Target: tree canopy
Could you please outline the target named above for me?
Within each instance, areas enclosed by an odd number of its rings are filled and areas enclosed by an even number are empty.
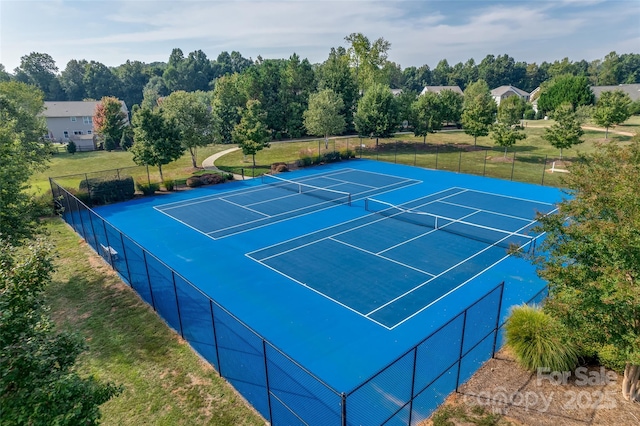
[[[180,141],[185,149],[189,151],[191,158],[193,168],[198,167],[197,162],[197,148],[208,145],[214,142],[213,118],[209,108],[208,97],[200,96],[198,92],[192,92],[178,91],[171,94],[163,100],[162,107],[165,117],[175,123],[180,133]]]
[[[83,337],[66,332],[57,332],[47,310],[44,292],[51,279],[53,268],[52,257],[48,248],[42,241],[35,240],[30,244],[15,248],[5,240],[0,240],[0,329],[0,363],[2,370],[0,377],[0,400],[2,425],[97,425],[100,418],[99,406],[119,393],[121,388],[111,383],[103,383],[92,377],[83,378],[73,368],[77,358],[86,348]]]
[[[564,181],[569,197],[560,203],[557,213],[541,218],[541,231],[546,232],[546,237],[539,252],[544,254],[536,258],[539,275],[549,283],[549,296],[544,308],[565,324],[574,340],[581,346],[586,354],[597,353],[601,359],[611,367],[625,369],[623,392],[626,399],[640,401],[640,267],[640,207],[638,201],[640,190],[640,140],[637,135],[631,145],[623,146],[612,143],[600,146],[595,153],[581,156],[581,161],[574,163]]]
[[[598,125],[606,128],[605,139],[608,138],[608,131],[611,126],[619,125],[628,119],[631,114],[629,108],[631,104],[631,100],[628,95],[620,90],[608,91],[603,92],[597,102],[592,114],[593,121]]]
[[[119,143],[122,137],[124,126],[128,125],[128,118],[126,114],[122,109],[122,104],[116,97],[103,97],[96,106],[93,118],[94,131],[104,145],[104,149],[108,151],[114,150]]]
[[[0,235],[13,244],[31,236],[35,229],[39,213],[31,196],[26,191],[30,175],[35,171],[44,169],[49,156],[46,146],[40,142],[46,131],[43,119],[39,114],[44,110],[43,93],[35,87],[24,83],[12,82],[0,82],[0,165]]]
[[[569,74],[564,74],[551,79],[541,86],[541,90],[537,105],[539,110],[546,114],[551,113],[563,104],[570,104],[574,109],[580,106],[587,105],[593,105],[595,101],[595,97],[591,89],[589,80],[584,76],[576,76]]]
[[[410,121],[413,126],[415,136],[423,136],[423,143],[426,143],[426,137],[428,133],[433,133],[442,128],[444,112],[444,106],[441,97],[437,94],[433,92],[428,92],[419,96],[411,106],[411,119]]]
[[[361,136],[369,136],[378,138],[391,136],[395,131],[399,123],[398,110],[395,98],[388,87],[378,84],[374,84],[366,92],[358,104],[358,108],[354,117],[355,125],[356,129]]]
[[[581,138],[585,132],[582,129],[580,120],[570,104],[563,104],[554,111],[552,117],[556,122],[549,127],[545,128],[542,138],[546,140],[554,147],[560,150],[560,157],[562,160],[562,151],[575,145],[584,142]]]
[[[252,156],[253,164],[255,168],[255,155],[261,150],[270,146],[269,141],[270,138],[268,129],[265,124],[266,114],[262,109],[260,101],[256,100],[249,100],[241,115],[241,120],[235,127],[232,133],[232,137],[242,150],[243,154]]]
[[[335,135],[340,134],[346,127],[345,119],[341,114],[344,104],[341,98],[331,89],[325,89],[317,93],[311,95],[309,99],[309,107],[304,113],[304,124],[309,134],[319,136],[323,136],[325,140],[325,147],[328,143],[328,136],[332,134]]]
[[[164,180],[162,170],[162,166],[176,160],[184,153],[185,149],[180,140],[180,131],[175,121],[166,118],[162,109],[153,110],[146,108],[141,108],[135,112],[132,120],[134,128],[134,143],[131,149],[133,156],[133,160],[136,164],[141,165],[157,166],[158,168],[161,180]]]
[[[487,84],[484,80],[479,80],[465,89],[464,95],[463,112],[461,117],[461,121],[464,128],[464,132],[474,137],[474,145],[477,144],[477,137],[482,136],[488,136],[491,124],[495,121],[495,116],[497,109],[496,104],[492,97]]]

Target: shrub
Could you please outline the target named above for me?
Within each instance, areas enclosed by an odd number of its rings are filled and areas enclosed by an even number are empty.
[[[90,202],[94,204],[103,204],[124,201],[134,198],[135,188],[133,177],[124,177],[119,179],[117,178],[112,179],[98,178],[85,179],[80,182],[79,189],[89,195]]]
[[[199,176],[193,176],[189,177],[186,181],[186,185],[189,187],[198,187],[204,185],[216,184],[225,182],[227,179],[227,174],[222,175],[210,173],[206,173]]]
[[[166,190],[169,191],[173,191],[175,187],[175,181],[171,179],[165,179],[163,182],[163,184]]]
[[[223,176],[227,179],[225,180],[234,180],[234,175],[231,173],[227,173]]]
[[[72,141],[69,141],[66,147],[67,152],[74,155],[77,150],[76,144]]]
[[[279,162],[277,163],[273,163],[271,166],[271,173],[278,173],[285,172],[289,171],[287,164],[283,162]]]
[[[313,157],[308,155],[303,155],[297,162],[298,167],[307,167],[313,164]]]
[[[341,160],[341,156],[339,152],[335,151],[333,152],[329,152],[325,153],[322,157],[322,162],[327,163],[329,163],[336,162]]]
[[[524,368],[530,371],[535,371],[540,367],[545,367],[553,371],[571,371],[578,364],[578,352],[574,344],[567,339],[567,333],[563,327],[557,320],[546,313],[539,307],[534,307],[527,305],[522,305],[513,308],[509,319],[505,327],[507,345],[512,349],[519,364]]]
[[[157,191],[159,190],[160,186],[158,183],[151,183],[138,182],[136,185],[137,189],[142,192],[145,196],[152,195]]]
[[[346,159],[355,158],[356,156],[355,151],[354,151],[350,149],[347,149],[340,151],[340,155],[341,159]]]

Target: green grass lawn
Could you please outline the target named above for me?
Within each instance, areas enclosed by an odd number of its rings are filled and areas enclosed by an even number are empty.
[[[60,327],[69,329],[83,335],[90,349],[80,357],[77,367],[81,373],[94,375],[101,379],[124,385],[124,392],[101,406],[104,425],[264,425],[264,420],[250,408],[229,384],[225,381],[161,320],[149,306],[144,303],[78,235],[59,219],[46,220],[46,226],[57,251],[57,269],[47,293],[53,315]]]

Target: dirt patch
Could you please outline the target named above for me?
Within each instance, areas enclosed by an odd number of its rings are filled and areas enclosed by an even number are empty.
[[[521,369],[506,349],[497,354],[496,358],[490,360],[466,383],[460,387],[459,392],[451,396],[443,406],[461,406],[470,412],[476,407],[481,407],[487,412],[501,414],[504,420],[516,425],[565,426],[600,425],[609,426],[640,424],[640,404],[626,402],[620,393],[622,376],[597,365],[584,366],[569,373],[532,373]],[[424,425],[433,424],[425,421]]]

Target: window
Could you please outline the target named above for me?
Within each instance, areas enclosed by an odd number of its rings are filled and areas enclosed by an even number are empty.
[[[92,121],[91,117],[85,116],[83,118],[83,123],[86,124],[91,124],[92,122]]]
[[[73,131],[74,135],[82,135],[83,133],[83,131],[74,131],[74,133]]]
[[[87,133],[89,135],[93,134],[92,133],[92,130],[88,130]]]
[[[69,138],[69,133],[68,131],[64,131],[64,138],[67,139]]]
[[[70,116],[70,120],[71,122],[75,122],[77,121],[77,117],[73,116],[71,118]]]

